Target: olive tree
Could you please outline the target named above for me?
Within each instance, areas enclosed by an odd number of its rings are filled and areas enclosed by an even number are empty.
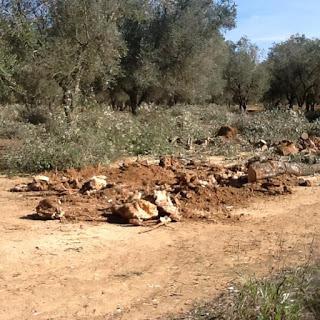
[[[320,40],[316,39],[309,39],[302,35],[296,35],[291,37],[287,41],[274,45],[268,57],[268,67],[271,77],[270,89],[267,96],[269,100],[278,102],[285,101],[291,109],[294,104],[298,104],[301,109],[305,104],[307,109],[314,108],[315,104],[319,101],[320,91],[319,93],[320,77]]]
[[[222,66],[225,60],[226,47],[219,30],[233,27],[236,12],[234,3],[229,1],[185,0],[167,1],[154,0],[144,3],[144,13],[135,17],[131,15],[124,20],[121,26],[121,30],[128,49],[127,55],[122,58],[122,67],[123,73],[117,84],[117,90],[120,85],[129,96],[132,109],[136,110],[137,106],[144,100],[171,104],[181,101],[194,102],[205,101],[221,91],[222,83]]]
[[[226,86],[225,90],[225,94],[231,98],[234,103],[238,104],[241,111],[246,111],[249,102],[258,102],[264,94],[268,83],[268,78],[265,66],[261,63],[259,63],[258,50],[257,46],[253,44],[246,38],[242,38],[236,43],[229,42],[229,61],[225,71]]]

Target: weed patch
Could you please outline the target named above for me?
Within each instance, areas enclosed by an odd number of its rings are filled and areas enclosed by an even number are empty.
[[[251,278],[238,288],[232,288],[231,292],[222,296],[215,301],[202,306],[197,307],[186,315],[174,319],[199,320],[258,320],[316,320],[320,318],[320,267],[312,268],[300,268],[284,272],[273,278],[259,279]]]

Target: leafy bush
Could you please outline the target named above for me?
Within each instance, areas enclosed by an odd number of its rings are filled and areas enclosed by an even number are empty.
[[[113,111],[108,107],[91,104],[85,108],[76,110],[72,115],[72,121],[68,122],[62,110],[52,113],[46,112],[46,120],[36,126],[26,122],[21,117],[21,106],[16,106],[3,108],[0,113],[0,138],[7,138],[19,140],[19,144],[13,145],[6,153],[5,158],[1,161],[2,169],[29,172],[74,167],[78,168],[86,165],[105,164],[119,157],[134,155],[153,155],[187,153],[185,146],[189,138],[193,140],[211,138],[211,142],[205,151],[212,154],[230,156],[246,151],[252,151],[253,143],[261,139],[276,141],[284,139],[295,140],[305,131],[315,133],[320,132],[320,122],[309,123],[303,116],[283,111],[268,111],[246,116],[236,112],[231,112],[225,107],[214,105],[199,106],[181,105],[170,108],[151,106],[145,106],[135,117],[130,113]],[[241,134],[238,140],[232,141],[225,141],[216,136],[219,129],[226,124],[237,127]],[[182,144],[170,143],[178,137]]]
[[[38,106],[39,107],[26,107],[22,109],[21,109],[19,114],[22,121],[23,122],[35,125],[44,124],[49,121],[49,110],[46,108]]]
[[[283,140],[288,140],[295,141],[300,137],[303,132],[308,132],[313,128],[320,128],[319,124],[310,124],[303,114],[277,109],[279,110],[271,110],[254,114],[245,115],[239,118],[232,124],[239,129],[244,138],[253,143],[257,142],[261,139],[268,141],[277,142]]]
[[[91,106],[90,107],[74,113],[72,123],[68,122],[63,113],[49,114],[45,123],[41,123],[36,126],[23,123],[19,117],[20,111],[10,125],[6,119],[0,125],[0,137],[8,137],[12,125],[16,130],[23,127],[23,134],[10,134],[10,138],[18,138],[22,143],[17,147],[12,147],[7,153],[4,160],[4,169],[15,170],[26,172],[31,172],[54,169],[64,169],[70,167],[80,167],[92,164],[107,163],[119,157],[127,155],[151,155],[170,154],[182,151],[180,147],[169,142],[175,137],[183,138],[186,142],[189,137],[194,139],[212,136],[225,121],[226,115],[222,115],[214,108],[210,106],[204,107],[178,106],[172,109],[166,109],[158,107],[143,110],[139,115],[134,116],[130,113],[112,111],[109,107]],[[221,117],[217,122],[213,119]]]
[[[1,106],[0,113],[0,138],[5,139],[18,139],[22,138],[26,136],[26,132],[32,125],[25,123],[20,122],[20,113],[22,109],[20,106],[14,105],[9,106]]]

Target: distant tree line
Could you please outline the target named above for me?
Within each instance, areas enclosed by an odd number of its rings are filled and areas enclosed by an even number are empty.
[[[320,39],[309,39],[304,36],[297,35],[284,42],[274,45],[268,57],[266,64],[268,72],[270,76],[269,87],[265,94],[265,100],[277,106],[287,104],[291,109],[296,103],[301,109],[304,105],[307,110],[314,110],[315,105],[320,103]]]
[[[274,46],[266,61],[260,62],[258,48],[245,38],[235,44],[224,40],[224,31],[234,28],[236,19],[236,4],[230,0],[24,0],[0,0],[0,103],[22,103],[28,106],[64,107],[67,116],[78,105],[84,104],[91,99],[99,103],[107,103],[120,110],[129,106],[134,113],[142,102],[171,105],[178,103],[237,103],[242,110],[246,109],[248,103],[263,101],[276,105],[285,104],[291,107],[295,104],[312,109],[319,102],[320,90],[320,41],[308,39],[303,36],[294,36],[287,41]]]

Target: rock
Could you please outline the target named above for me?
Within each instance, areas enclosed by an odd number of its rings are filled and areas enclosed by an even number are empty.
[[[187,199],[191,199],[192,198],[192,194],[189,192],[185,190],[182,190],[180,193],[182,197],[186,198]]]
[[[269,149],[267,141],[266,141],[262,139],[260,140],[259,140],[258,144],[257,142],[255,146],[261,150],[262,151],[267,151]]]
[[[136,200],[132,202],[127,203],[122,206],[113,209],[113,213],[118,215],[130,223],[137,225],[136,223],[131,223],[135,220],[141,221],[145,221],[154,219],[158,217],[158,213],[157,206],[148,201],[140,199],[141,200]]]
[[[50,190],[57,191],[55,192],[62,193],[69,192],[68,187],[67,187],[62,183],[56,183],[55,185],[50,187]]]
[[[28,190],[26,191],[40,192],[44,191],[48,191],[50,186],[49,184],[50,180],[49,177],[41,175],[39,175],[34,177],[32,182],[28,184]]]
[[[232,176],[231,175],[225,172],[223,173],[221,173],[221,179],[227,180],[228,179]]]
[[[236,137],[238,133],[238,131],[237,129],[230,126],[224,126],[220,128],[217,134],[217,136],[224,137],[228,139],[232,139]]]
[[[177,207],[173,204],[171,199],[167,191],[163,190],[156,190],[154,193],[155,203],[158,207],[159,212],[165,215],[169,216],[172,221],[177,222],[181,220],[181,215]]]
[[[59,203],[54,202],[48,199],[45,199],[41,200],[36,208],[36,211],[39,216],[46,219],[52,219],[50,220],[61,219],[64,215],[64,213],[62,209],[60,208]]]
[[[49,185],[46,181],[42,181],[38,180],[40,181],[33,181],[33,182],[28,184],[28,191],[38,192],[47,191],[49,190]]]
[[[160,164],[160,160],[158,159],[153,159],[149,158],[147,159],[140,160],[139,159],[138,164],[140,164],[144,166],[156,166]]]
[[[208,181],[202,180],[198,180],[198,184],[203,187],[208,187],[210,183]]]
[[[218,185],[218,181],[216,179],[214,175],[211,175],[207,178],[209,178],[209,182],[214,186],[217,186]]]
[[[107,177],[103,176],[95,176],[93,177],[84,183],[80,190],[80,193],[84,193],[82,194],[92,191],[98,191],[102,189],[106,188],[107,184]]]
[[[140,191],[136,191],[134,192],[129,192],[128,194],[128,198],[127,202],[132,202],[137,200],[141,200],[142,198],[142,193]]]
[[[38,175],[34,177],[33,176],[33,181],[37,183],[41,182],[42,184],[43,182],[49,184],[50,179],[49,178],[49,177],[42,175]]]
[[[279,155],[285,156],[294,155],[299,153],[299,149],[295,146],[295,144],[289,141],[282,141],[278,147],[278,152],[281,154]]]
[[[67,181],[67,183],[69,187],[69,188],[74,189],[80,189],[81,187],[81,185],[79,181],[77,180],[79,179],[71,179]]]
[[[48,191],[50,186],[49,183],[49,178],[44,176],[37,176],[35,177],[34,177],[32,182],[27,184],[19,184],[10,190],[12,192],[32,192]]]
[[[312,185],[311,181],[310,180],[306,180],[301,178],[298,180],[298,185],[302,187],[311,187]]]
[[[10,192],[28,192],[29,190],[28,184],[19,184],[14,187],[10,189]]]
[[[165,217],[160,217],[160,223],[164,224],[168,224],[168,223],[172,222],[171,218],[167,216],[163,216]]]
[[[160,160],[159,165],[164,168],[169,168],[173,166],[174,162],[173,157],[171,156],[164,156],[160,158]]]

